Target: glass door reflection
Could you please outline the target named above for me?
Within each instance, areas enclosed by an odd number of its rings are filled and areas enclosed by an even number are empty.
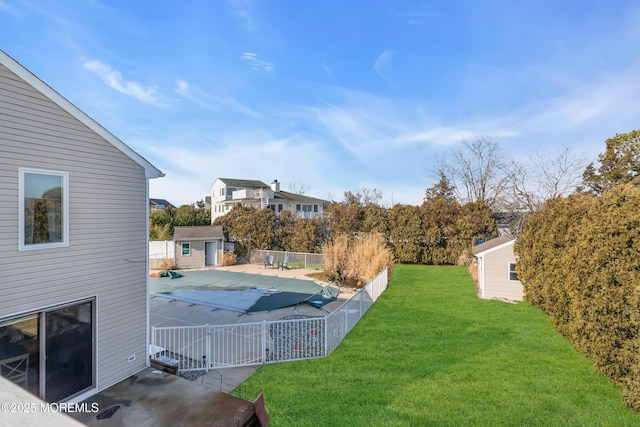
[[[93,312],[93,305],[91,301],[81,304],[66,307],[45,313],[46,341],[46,363],[45,400],[51,402],[55,402],[69,397],[93,386],[93,328],[92,324]]]
[[[0,374],[4,377],[26,389],[32,393],[38,395],[39,387],[39,362],[40,358],[39,339],[39,316],[35,314],[0,322]]]

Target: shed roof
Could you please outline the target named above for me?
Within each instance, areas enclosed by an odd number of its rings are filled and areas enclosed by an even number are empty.
[[[477,245],[472,248],[473,252],[476,256],[489,251],[496,249],[501,246],[511,242],[515,241],[514,237],[510,235],[503,235],[485,242],[479,245]]]
[[[219,240],[224,238],[222,226],[178,226],[174,228],[173,241],[186,240]]]
[[[100,136],[138,164],[145,170],[145,177],[152,178],[164,177],[163,173],[144,158],[104,128],[98,123],[41,80],[2,50],[0,48],[0,65],[4,66],[46,97]]]

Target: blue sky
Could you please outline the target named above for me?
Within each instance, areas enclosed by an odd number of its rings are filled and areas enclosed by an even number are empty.
[[[0,48],[166,173],[166,177],[151,182],[151,196],[166,199],[177,205],[204,199],[216,177],[279,180],[286,191],[293,182],[308,185],[307,195],[341,201],[344,191],[375,187],[383,192],[383,203],[421,204],[425,189],[437,181],[437,159],[464,141],[487,135],[498,140],[504,155],[524,161],[534,152],[550,153],[564,145],[594,161],[608,137],[640,128],[640,4],[636,1],[502,1],[196,0],[182,1],[0,0]]]

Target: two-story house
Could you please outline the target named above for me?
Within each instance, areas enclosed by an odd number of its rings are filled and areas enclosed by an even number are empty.
[[[219,217],[229,212],[233,206],[237,204],[258,209],[270,208],[277,214],[286,210],[293,212],[299,217],[312,218],[322,215],[326,206],[330,203],[329,201],[280,190],[280,183],[275,179],[270,186],[259,180],[246,180],[240,179],[218,178],[211,187],[211,219],[212,223]]]
[[[105,389],[142,370],[148,365],[148,235],[149,179],[164,176],[159,170],[0,49],[0,212],[0,373],[48,402],[78,401]]]

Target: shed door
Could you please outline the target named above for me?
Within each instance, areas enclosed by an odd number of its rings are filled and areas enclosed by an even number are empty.
[[[205,242],[205,265],[217,265],[218,241],[212,242]]]

